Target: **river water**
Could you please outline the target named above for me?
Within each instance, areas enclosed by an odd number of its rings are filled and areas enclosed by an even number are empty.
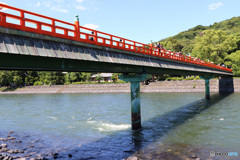
[[[132,131],[131,126],[130,94],[51,94],[29,95],[0,95],[0,136],[6,136],[8,132],[14,131],[15,136],[23,139],[30,136],[29,144],[39,141],[35,146],[36,154],[49,154],[55,152],[59,153],[59,159],[68,159],[66,155],[70,153],[74,156],[70,159],[125,159],[129,157],[137,157],[141,159],[180,159],[193,158],[210,159],[210,151],[219,152],[240,152],[240,94],[236,93],[227,95],[214,94],[210,101],[205,101],[203,93],[150,93],[146,94],[141,94],[142,128],[138,131]],[[216,156],[212,159],[239,159],[240,157]]]

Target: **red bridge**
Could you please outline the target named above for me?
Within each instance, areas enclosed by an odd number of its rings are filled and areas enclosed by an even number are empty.
[[[196,64],[202,66],[214,68],[230,72],[232,72],[232,70],[226,67],[225,67],[193,58],[189,56],[181,55],[177,55],[170,51],[163,49],[155,48],[149,45],[138,42],[106,33],[81,26],[79,24],[78,17],[74,24],[66,22],[56,19],[35,13],[24,10],[3,4],[0,4],[1,8],[5,8],[19,12],[19,15],[15,15],[2,12],[0,12],[1,19],[0,26],[8,28],[20,30],[30,32],[62,38],[77,41],[83,42],[91,44],[123,50],[137,53],[152,56],[188,63]],[[32,19],[26,17],[26,15],[31,16],[36,18]],[[35,20],[40,18],[44,21]]]

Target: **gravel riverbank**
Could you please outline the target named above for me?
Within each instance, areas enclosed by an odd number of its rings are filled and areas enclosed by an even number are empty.
[[[125,83],[121,84],[91,84],[69,85],[63,85],[41,86],[28,86],[23,88],[19,88],[13,91],[4,92],[4,91],[0,92],[0,94],[57,94],[80,93],[130,93],[130,84],[128,83]],[[143,93],[193,93],[200,92],[204,93],[205,91],[205,81],[203,80],[188,80],[184,81],[162,81],[151,83],[148,85],[141,85],[141,87],[140,91]],[[219,80],[213,79],[214,80],[210,80],[210,91],[213,92],[219,92]],[[240,79],[234,79],[234,92],[240,92]]]

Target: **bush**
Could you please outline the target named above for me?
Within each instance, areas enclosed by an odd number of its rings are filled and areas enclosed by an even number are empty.
[[[114,83],[129,83],[127,82],[122,80],[118,80]]]
[[[194,80],[196,78],[194,77],[189,77],[185,78],[185,80]]]
[[[199,80],[202,79],[198,76],[194,77],[193,75],[192,77],[188,77],[183,80]]]
[[[86,84],[110,84],[114,82],[99,82],[101,83],[92,81],[90,82],[75,82],[71,84],[75,85]]]
[[[167,81],[181,81],[185,79],[182,77],[170,77],[165,80]]]
[[[169,75],[163,74],[165,75],[160,75],[162,76],[158,77],[157,81],[165,81],[168,77],[169,79]]]
[[[198,76],[196,76],[194,80],[199,80],[202,79]]]
[[[40,81],[35,81],[33,85],[36,86],[41,86],[42,84],[42,82]]]
[[[196,88],[196,83],[194,83],[193,86],[193,88]]]
[[[72,83],[70,82],[65,82],[64,85],[70,85]]]

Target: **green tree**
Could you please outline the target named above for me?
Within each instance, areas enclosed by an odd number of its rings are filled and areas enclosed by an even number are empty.
[[[60,84],[64,84],[65,80],[64,74],[61,72],[38,72],[39,76],[39,80],[44,84],[58,84],[56,85]]]
[[[114,83],[116,82],[118,76],[119,75],[115,73],[113,74],[112,74],[111,78]]]
[[[192,55],[206,61],[209,59],[211,61],[215,62],[216,64],[220,64],[224,63],[224,60],[227,55],[228,57],[228,52],[232,51],[233,50],[237,47],[236,43],[237,41],[236,37],[232,35],[226,35],[228,34],[224,31],[218,30],[206,30],[202,32],[204,33],[203,34],[196,37],[196,43],[194,48],[193,49],[193,53]]]
[[[13,84],[13,76],[12,71],[0,71],[0,85],[3,86],[9,86],[12,82]]]
[[[230,55],[225,58],[226,62],[225,64],[230,67],[232,67],[234,76],[238,76],[239,78],[240,74],[240,50],[239,50],[235,52],[230,54]]]
[[[37,72],[35,71],[28,71],[26,72],[25,83],[28,85],[32,85],[37,81],[39,80],[39,77]]]
[[[65,77],[65,81],[68,82],[73,83],[74,82],[78,82],[82,81],[81,75],[82,76],[80,72],[70,72],[66,74]]]
[[[100,82],[103,78],[102,78],[101,74],[97,74],[96,79],[98,82],[99,84]]]
[[[169,37],[171,38],[168,38],[166,42],[164,44],[165,48],[172,51],[181,51],[183,47],[179,42],[179,41],[173,38],[173,37]]]
[[[91,73],[81,72],[81,81],[88,81],[89,82],[91,78]]]
[[[21,76],[16,74],[16,75],[13,76],[13,81],[14,85],[18,86],[23,85],[24,82],[22,77]]]

